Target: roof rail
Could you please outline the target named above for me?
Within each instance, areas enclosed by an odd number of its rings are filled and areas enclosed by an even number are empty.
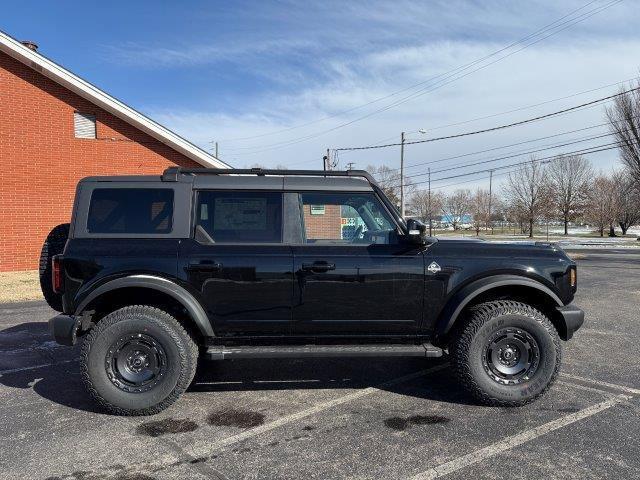
[[[162,180],[168,182],[173,182],[177,181],[180,175],[199,175],[203,174],[208,175],[252,175],[263,176],[267,175],[284,176],[304,176],[327,177],[357,177],[364,178],[372,185],[378,186],[377,182],[371,174],[363,170],[352,170],[342,171],[330,170],[326,171],[320,170],[285,170],[256,168],[246,169],[227,169],[168,167],[163,173]]]

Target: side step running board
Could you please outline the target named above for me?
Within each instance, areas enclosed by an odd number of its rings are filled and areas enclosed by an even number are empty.
[[[208,348],[205,355],[208,359],[215,360],[234,358],[310,358],[333,357],[374,357],[399,356],[441,357],[443,353],[442,349],[429,344],[412,345],[402,344],[395,345],[290,345],[268,346],[212,346]]]

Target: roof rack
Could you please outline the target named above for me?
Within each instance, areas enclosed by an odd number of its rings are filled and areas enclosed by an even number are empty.
[[[169,167],[162,173],[162,181],[170,182],[174,182],[178,181],[178,177],[183,174],[189,175],[190,174],[199,175],[203,174],[210,175],[251,175],[264,176],[268,175],[281,176],[304,176],[327,177],[356,177],[365,178],[371,185],[378,186],[376,181],[371,174],[363,170],[354,170],[340,171],[330,170],[326,171],[320,170],[285,170],[256,168],[246,169],[226,169]]]

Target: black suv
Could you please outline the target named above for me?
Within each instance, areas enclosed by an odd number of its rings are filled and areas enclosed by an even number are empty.
[[[44,246],[41,267],[43,292],[50,305],[63,313],[49,321],[54,338],[63,345],[74,345],[82,336],[81,372],[90,393],[106,410],[123,415],[144,415],[159,412],[177,399],[194,378],[199,354],[211,359],[276,357],[381,356],[441,357],[445,350],[461,384],[480,401],[488,405],[521,406],[546,392],[559,372],[562,339],[567,341],[583,323],[584,313],[570,304],[576,290],[576,265],[561,249],[548,243],[503,244],[472,240],[442,240],[426,237],[423,223],[404,219],[367,172],[185,169],[169,168],[160,176],[90,177],[79,182],[71,223],[54,229]]]

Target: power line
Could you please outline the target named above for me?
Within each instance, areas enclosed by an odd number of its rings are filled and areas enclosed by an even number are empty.
[[[599,145],[597,146],[565,153],[558,155],[554,155],[546,157],[536,158],[535,162],[557,158],[558,156],[565,155],[584,155],[612,149],[620,146],[620,142],[611,142],[611,143]],[[435,179],[431,181],[439,181],[462,177],[479,173],[483,173],[492,170],[499,170],[530,163],[534,160],[528,160],[526,161],[520,162],[502,166],[493,167],[490,169],[477,170],[477,171],[453,175],[448,176]]]
[[[349,109],[342,111],[314,120],[293,126],[266,133],[251,136],[226,139],[223,141],[231,141],[246,140],[265,137],[298,129],[352,112],[387,99],[404,92],[408,91],[437,79],[465,69],[490,58],[512,47],[546,31],[555,24],[576,13],[597,2],[597,0],[593,0],[566,14],[553,22],[546,25],[526,36],[492,53],[481,58],[448,71],[431,77],[423,81],[417,83]]]
[[[533,139],[491,148],[443,158],[434,160],[405,165],[405,169],[413,168],[417,166],[427,165],[488,152],[535,142],[547,139],[579,132],[609,125],[609,121],[604,123],[551,135],[544,136]],[[434,127],[427,130],[432,131],[452,126],[470,123],[479,120],[498,116],[535,107],[576,96],[614,86],[622,85],[635,79],[633,78],[580,92],[535,104],[481,117],[455,123]],[[385,146],[384,142],[397,137],[397,134],[377,141],[373,143],[373,146]],[[307,161],[299,161],[289,165],[298,165],[308,163]],[[571,112],[566,112],[558,115],[558,116],[577,111],[582,109],[578,109]],[[592,108],[599,105],[595,104],[584,108]],[[397,167],[389,170],[398,171]],[[416,131],[406,133],[418,133]],[[405,141],[406,144],[412,141]],[[348,150],[342,153],[348,153]]]
[[[545,157],[535,158],[535,159],[497,167],[493,167],[489,169],[478,170],[471,172],[460,174],[443,177],[436,179],[431,179],[431,182],[446,180],[488,172],[491,170],[499,170],[516,166],[521,166],[530,163],[554,159],[559,156],[574,155],[588,155],[599,152],[606,151],[618,148],[623,143],[619,142],[614,142],[612,143],[604,144],[584,149],[562,153]],[[411,185],[419,185],[429,182],[427,181],[422,181],[418,182],[415,182]],[[397,188],[398,184],[397,185],[389,186],[389,188]]]
[[[384,107],[357,118],[325,130],[292,140],[279,142],[262,146],[265,148],[257,147],[238,147],[242,149],[262,148],[260,150],[244,153],[244,155],[251,155],[265,152],[300,143],[323,135],[344,127],[348,126],[377,114],[388,110],[425,94],[433,91],[494,64],[519,52],[576,24],[581,22],[622,1],[623,0],[615,0],[605,5],[595,8],[568,21],[563,22],[553,28],[557,27],[564,24],[569,24],[561,28],[556,30],[551,33],[528,44],[493,61],[483,65],[464,74],[451,79],[443,83],[422,89]],[[461,72],[456,72],[449,75],[445,75],[445,79],[453,76]],[[530,35],[529,37],[541,34],[543,30]],[[522,43],[523,39],[514,43],[514,45]],[[482,61],[478,59],[475,63]],[[589,2],[586,6],[594,2]],[[504,49],[510,48],[512,45]]]
[[[434,164],[449,160],[452,160],[489,152],[540,141],[592,129],[610,125],[610,122],[603,123],[550,135],[540,137],[515,143],[467,153],[413,164],[406,165],[405,169]],[[536,151],[523,150],[509,153],[517,156],[533,153]],[[587,141],[595,137],[583,137],[583,139],[575,139],[577,144],[579,140],[581,141]],[[562,144],[547,144],[543,147],[550,147],[553,145],[557,148],[563,145]],[[460,167],[464,168],[464,163],[452,164]],[[399,168],[390,168],[389,171],[399,171]],[[608,133],[609,137],[614,133]],[[417,176],[415,173],[410,176]]]
[[[487,115],[467,120],[433,127],[426,130],[432,131],[455,126],[458,126],[500,116],[542,106],[551,103],[571,98],[615,86],[623,85],[636,79],[636,77],[633,77],[626,80],[609,84],[599,87],[560,97],[530,105],[525,106],[497,113]]]
[[[497,167],[493,167],[489,169],[477,170],[476,171],[442,177],[435,179],[431,179],[431,182],[441,181],[473,175],[481,173],[509,168],[543,161],[551,160],[560,156],[577,155],[588,155],[604,151],[607,151],[618,148],[624,143],[622,142],[612,142],[574,151],[564,152],[559,154],[531,159],[521,162]],[[411,185],[419,185],[428,183],[429,179],[424,181],[415,182]],[[400,185],[388,185],[384,188],[398,188]],[[476,181],[480,179],[475,179],[472,181]],[[461,182],[465,184],[469,182]]]
[[[483,163],[487,163],[530,154],[574,144],[614,135],[610,131],[609,133],[575,139],[567,143],[560,143],[548,144],[541,146],[549,148],[542,148],[535,150],[522,150],[514,152],[510,152],[508,156],[486,158],[479,161],[475,161],[471,163],[461,162],[456,163],[449,166],[457,168],[464,168],[473,165]],[[451,159],[466,157],[477,154],[525,144],[569,134],[600,127],[610,125],[610,121],[600,124],[559,133],[512,144],[468,153],[426,162],[417,163],[405,166],[407,168],[426,165],[430,165]],[[416,176],[426,175],[425,173],[408,175],[407,178],[418,177]],[[399,168],[389,169],[398,172]],[[632,117],[635,119],[640,117]],[[614,123],[621,123],[617,121]]]
[[[578,105],[535,117],[516,122],[478,130],[451,135],[438,137],[422,140],[416,140],[404,143],[405,145],[410,144],[430,143],[432,142],[475,135],[514,127],[542,120],[592,105],[594,105],[640,89],[640,87],[636,87],[616,94],[597,99]],[[337,148],[336,151],[348,151],[386,148],[400,145],[400,143],[392,143],[388,144],[371,146]]]
[[[495,158],[481,160],[470,163],[460,163],[449,166],[449,167],[436,170],[431,170],[431,173],[439,173],[482,164],[491,163],[520,156],[529,155],[566,146],[611,136],[611,132],[610,133],[592,136],[564,143],[551,145],[544,148],[515,153],[513,154]],[[407,175],[406,178],[412,178],[426,175],[426,173],[417,173],[419,174]]]
[[[446,161],[475,155],[503,149],[522,145],[530,143],[534,143],[539,141],[566,135],[609,125],[609,122],[604,123],[578,129],[563,132],[556,134],[539,137],[537,138],[491,148],[443,158],[408,165],[404,168],[413,168],[419,166],[429,165]]]

